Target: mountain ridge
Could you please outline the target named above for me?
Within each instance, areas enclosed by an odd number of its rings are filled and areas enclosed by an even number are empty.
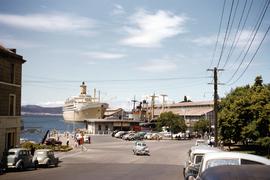
[[[35,105],[25,105],[21,106],[21,114],[24,115],[62,115],[62,107],[46,107]]]

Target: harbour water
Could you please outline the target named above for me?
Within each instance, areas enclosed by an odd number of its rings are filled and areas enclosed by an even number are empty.
[[[51,130],[55,130],[62,133],[67,132],[73,132],[75,129],[80,128],[84,128],[85,124],[84,123],[76,122],[70,122],[64,121],[63,117],[61,116],[22,116],[22,121],[23,129],[21,132],[21,138],[24,138],[33,141],[37,142],[41,142],[42,139],[47,131],[48,130],[53,131]]]

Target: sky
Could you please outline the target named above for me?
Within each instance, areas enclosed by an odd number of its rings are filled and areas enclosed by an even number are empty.
[[[44,106],[61,106],[68,97],[79,95],[79,87],[84,80],[91,96],[94,88],[100,91],[102,101],[109,103],[111,108],[120,107],[131,110],[134,95],[138,101],[145,99],[150,102],[150,96],[155,93],[157,104],[162,101],[161,94],[167,94],[166,103],[183,101],[184,96],[193,101],[213,100],[213,84],[213,71],[206,71],[215,67],[224,71],[218,71],[218,81],[223,84],[218,86],[219,97],[225,97],[232,89],[249,84],[253,84],[256,76],[261,75],[265,83],[270,83],[270,63],[269,59],[270,45],[270,37],[266,33],[270,23],[270,9],[267,5],[268,0],[228,0],[224,1],[206,0],[135,0],[28,0],[0,0],[0,44],[7,48],[16,48],[18,53],[27,61],[23,66],[22,87],[22,105],[33,104]]]

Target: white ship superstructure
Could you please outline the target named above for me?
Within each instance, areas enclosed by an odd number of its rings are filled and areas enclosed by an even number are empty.
[[[87,87],[84,82],[83,82],[81,86],[80,87],[80,95],[75,97],[69,98],[66,101],[63,108],[63,116],[64,120],[71,121],[84,121],[85,119],[89,119],[93,118],[96,119],[100,119],[104,118],[104,114],[107,108],[108,108],[108,104],[106,103],[101,103],[100,101],[100,97],[96,99],[96,92],[94,89],[94,97],[92,97],[86,93],[87,91]]]

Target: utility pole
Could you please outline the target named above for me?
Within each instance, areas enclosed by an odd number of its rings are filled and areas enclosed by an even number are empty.
[[[135,103],[139,101],[136,100],[136,96],[135,95],[133,101],[132,99],[133,105],[133,111],[135,111]]]
[[[208,83],[210,84],[214,84],[214,127],[215,141],[215,145],[213,146],[217,147],[218,145],[218,83],[219,85],[218,81],[217,72],[219,71],[223,71],[223,69],[217,69],[215,66],[214,69],[207,69],[207,71],[213,71],[214,75],[214,83]]]
[[[151,107],[152,111],[151,116],[151,120],[153,120],[154,116],[154,108],[155,102],[155,98],[159,96],[155,96],[155,92],[152,96],[149,97],[153,98],[151,100]]]
[[[165,97],[169,96],[165,94],[161,94],[160,96],[162,96],[162,112],[164,112],[165,101]]]

